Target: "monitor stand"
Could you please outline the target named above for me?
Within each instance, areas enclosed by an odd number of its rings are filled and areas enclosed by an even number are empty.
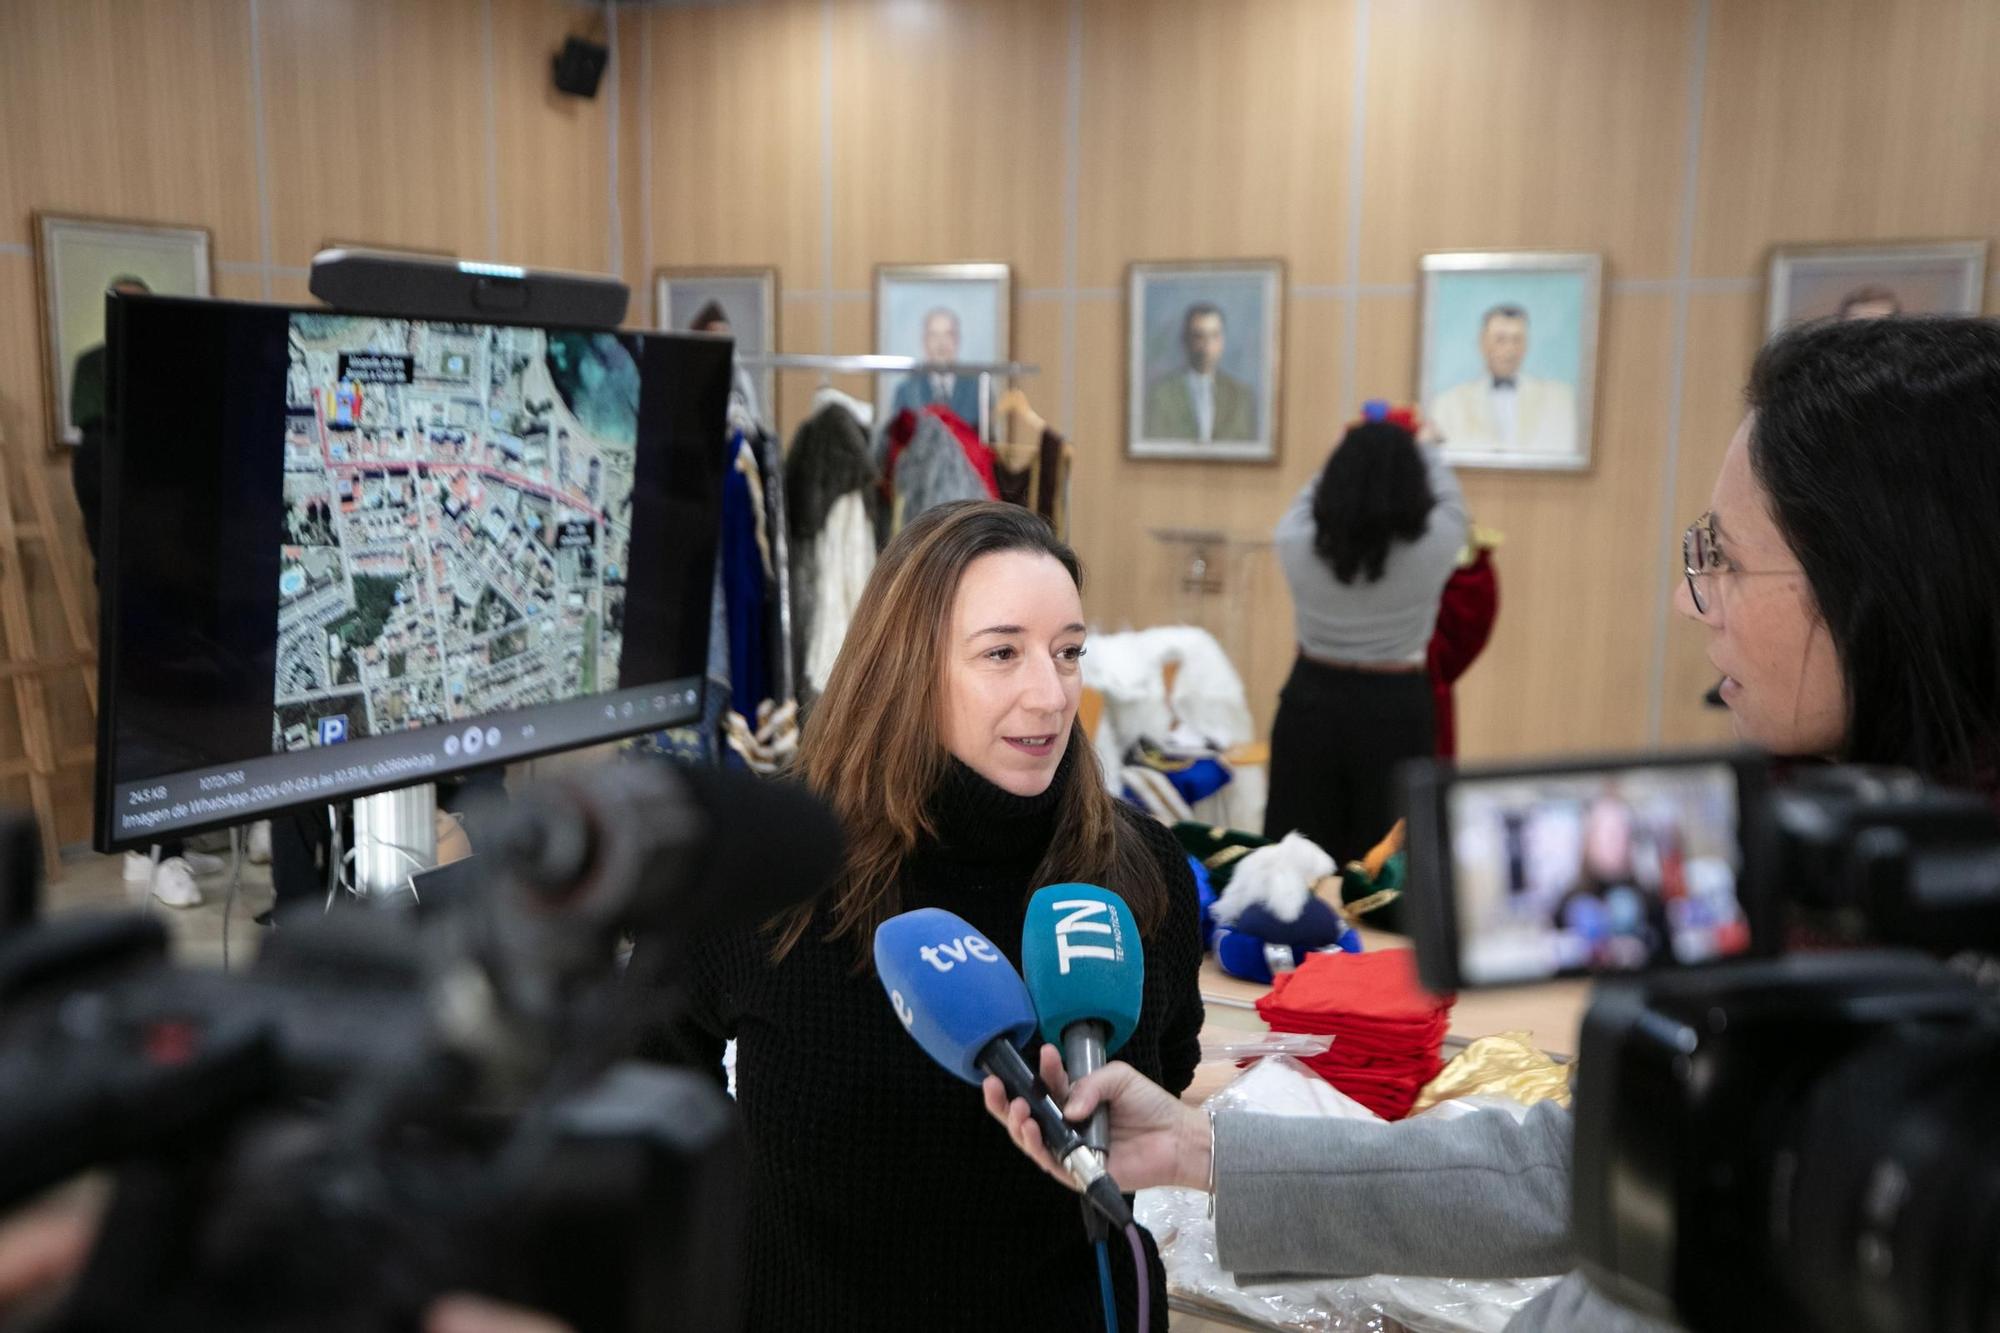
[[[392,896],[411,889],[411,876],[436,866],[436,788],[427,783],[356,799],[353,803],[352,849],[348,854],[353,863],[352,889],[361,896],[375,898]]]

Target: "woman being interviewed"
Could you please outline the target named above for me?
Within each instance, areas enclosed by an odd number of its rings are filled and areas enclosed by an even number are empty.
[[[1085,636],[1079,560],[1034,513],[996,502],[940,505],[905,527],[879,560],[802,738],[798,771],[838,813],[850,842],[843,878],[821,898],[764,929],[725,933],[697,942],[681,1044],[718,1064],[724,1039],[736,1038],[737,1097],[751,1147],[748,1326],[760,1329],[1081,1329],[1102,1325],[1098,1272],[1075,1198],[1019,1158],[971,1089],[930,1060],[897,1020],[871,964],[873,931],[892,915],[923,906],[960,915],[1016,963],[1028,897],[1046,883],[1095,882],[1124,897],[1140,927],[1146,962],[1142,1018],[1119,1056],[1175,1092],[1189,1084],[1198,1057],[1200,949],[1196,889],[1172,835],[1109,795],[1092,750],[1076,724]],[[1135,1309],[1130,1254],[1112,1246],[1116,1289],[1128,1329]],[[1154,1328],[1166,1328],[1163,1273],[1147,1244]]]

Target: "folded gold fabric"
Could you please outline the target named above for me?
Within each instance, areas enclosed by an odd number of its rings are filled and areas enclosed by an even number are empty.
[[[1411,1111],[1413,1115],[1444,1101],[1473,1096],[1504,1096],[1528,1105],[1551,1099],[1567,1109],[1571,1104],[1570,1080],[1575,1064],[1558,1064],[1535,1047],[1529,1032],[1515,1031],[1475,1039],[1420,1091]]]

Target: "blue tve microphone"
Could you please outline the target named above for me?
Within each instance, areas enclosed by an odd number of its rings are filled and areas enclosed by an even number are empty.
[[[1025,984],[1000,950],[957,915],[927,907],[897,915],[876,928],[873,952],[878,974],[900,1021],[924,1050],[942,1067],[976,1087],[988,1073],[1000,1080],[1009,1097],[1026,1099],[1050,1154],[1070,1172],[1092,1204],[1119,1228],[1133,1220],[1114,1180],[1105,1172],[1102,1155],[1082,1142],[1024,1058],[1020,1048],[1033,1039],[1038,1021]]]
[[[1062,1048],[1067,1073],[1073,1082],[1097,1070],[1122,1047],[1138,1023],[1143,1003],[1144,957],[1136,922],[1126,904],[1114,893],[1094,885],[1071,883],[1040,888],[1031,898],[1025,917],[1021,954],[1023,972],[1045,1040]],[[1108,1149],[1106,1108],[1098,1107],[1084,1129],[1084,1142],[1101,1153]]]

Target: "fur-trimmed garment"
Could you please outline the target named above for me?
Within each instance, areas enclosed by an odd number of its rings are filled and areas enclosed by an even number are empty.
[[[822,407],[798,430],[786,460],[784,484],[788,507],[795,677],[801,698],[809,698],[822,689],[875,560],[875,512],[880,502],[867,435],[851,411],[837,402]]]
[[[897,530],[929,509],[952,501],[997,499],[999,494],[992,474],[991,451],[974,437],[964,423],[941,409],[931,408],[918,415],[910,443],[893,462]]]

